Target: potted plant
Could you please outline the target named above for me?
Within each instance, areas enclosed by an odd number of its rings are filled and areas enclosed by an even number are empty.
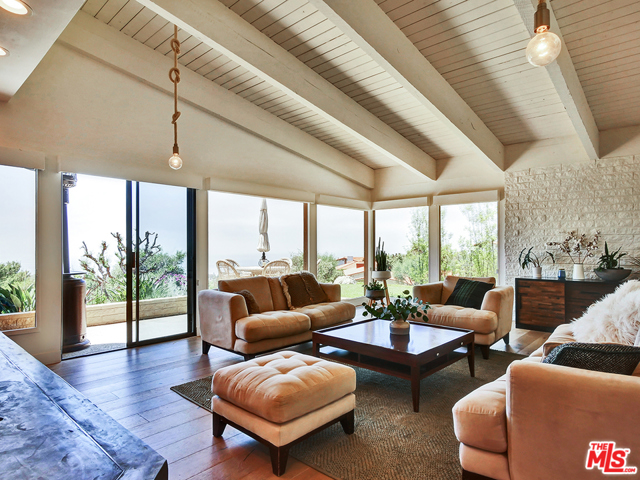
[[[607,241],[605,243],[604,253],[599,258],[598,267],[594,270],[597,276],[606,281],[621,281],[631,274],[631,269],[625,269],[620,266],[620,259],[628,254],[625,252],[621,252],[622,247],[618,248],[619,249],[612,253],[609,252]]]
[[[388,269],[388,256],[384,249],[384,244],[379,237],[379,242],[375,252],[375,269],[372,273],[372,278],[375,280],[387,280],[391,277],[391,273]]]
[[[520,253],[518,262],[523,270],[532,266],[533,273],[533,278],[542,278],[542,264],[546,258],[550,258],[552,261],[552,263],[555,263],[555,258],[552,253],[547,251],[543,254],[539,255],[532,251],[534,247],[529,248],[529,249],[525,254],[526,246]]]
[[[584,261],[588,258],[592,257],[599,248],[598,244],[600,232],[598,230],[590,241],[585,234],[578,234],[575,230],[568,233],[567,236],[563,242],[548,242],[547,246],[557,248],[569,257],[574,265],[573,270],[573,280],[584,280]]]
[[[385,289],[383,285],[379,282],[374,280],[365,286],[366,291],[365,293],[365,297],[377,301],[383,299],[385,296]]]
[[[420,300],[411,296],[408,290],[404,290],[403,296],[399,296],[389,303],[389,305],[375,306],[370,306],[363,302],[362,305],[365,309],[363,316],[371,315],[375,318],[391,321],[390,326],[390,333],[396,335],[408,335],[410,331],[410,325],[408,321],[409,318],[421,318],[426,315],[426,311],[431,308],[429,303]]]

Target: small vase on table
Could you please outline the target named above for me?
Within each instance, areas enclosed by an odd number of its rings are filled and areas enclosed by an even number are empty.
[[[573,267],[573,274],[572,279],[575,280],[583,280],[585,279],[584,272],[584,265],[580,263],[576,263]]]

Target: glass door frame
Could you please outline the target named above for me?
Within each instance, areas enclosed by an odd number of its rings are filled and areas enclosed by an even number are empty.
[[[185,188],[187,197],[187,253],[186,257],[187,267],[187,332],[173,335],[144,340],[140,340],[139,319],[140,315],[139,296],[139,240],[135,244],[135,252],[133,248],[134,230],[138,236],[140,224],[140,182],[127,180],[126,189],[126,310],[127,336],[127,348],[147,345],[190,337],[196,335],[196,228],[196,190],[191,188]],[[133,188],[135,183],[135,205]],[[135,296],[134,293],[134,281],[135,285]]]

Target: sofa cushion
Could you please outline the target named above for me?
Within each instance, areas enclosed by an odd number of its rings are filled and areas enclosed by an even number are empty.
[[[449,297],[453,291],[457,283],[458,279],[463,278],[469,280],[473,280],[487,283],[496,284],[496,279],[493,277],[479,277],[475,278],[465,277],[460,277],[449,275],[444,279],[442,286],[442,295],[440,303],[446,304]]]
[[[350,367],[295,352],[286,351],[261,357],[217,370],[213,377],[212,391],[221,398],[239,407],[275,423],[284,423],[329,404],[353,392],[356,386],[356,372]]]
[[[355,317],[356,307],[350,303],[342,302],[331,302],[311,305],[294,310],[296,312],[304,314],[310,318],[311,324],[311,330],[316,330],[351,320]]]
[[[247,308],[249,315],[257,314],[260,313],[260,309],[253,295],[250,291],[246,290],[242,290],[237,292],[234,292],[244,297]]]
[[[457,439],[466,445],[497,453],[507,452],[508,439],[507,434],[506,399],[506,375],[494,381],[480,387],[456,403],[453,408],[454,429]]]
[[[218,290],[224,292],[230,293],[237,292],[241,290],[247,290],[252,293],[259,307],[261,312],[266,312],[274,310],[271,292],[268,281],[266,277],[259,276],[258,277],[254,277],[224,280],[220,280],[218,283]]]
[[[450,305],[437,305],[431,305],[432,308],[427,311],[427,315],[430,323],[443,325],[472,330],[476,333],[485,334],[489,334],[496,331],[498,324],[498,320],[497,316],[494,312],[461,307]]]
[[[460,278],[457,282],[453,291],[445,303],[447,305],[455,305],[468,308],[481,309],[485,294],[494,287],[494,284],[465,279]]]
[[[300,274],[304,283],[306,289],[311,301],[311,304],[317,304],[322,303],[330,301],[329,300],[328,296],[318,282],[315,276],[309,272],[303,271]]]
[[[291,310],[309,305],[312,303],[311,298],[307,290],[303,279],[300,274],[296,273],[297,274],[284,275],[280,277],[280,280],[285,298],[286,298],[288,306]]]
[[[301,313],[288,311],[273,311],[249,316],[238,320],[235,325],[235,332],[237,337],[249,342],[256,342],[261,340],[285,337],[302,333],[310,330],[311,326],[311,322],[309,317]]]
[[[640,347],[614,344],[572,343],[564,344],[554,349],[542,362],[546,363],[601,372],[624,375],[631,375],[640,362]]]

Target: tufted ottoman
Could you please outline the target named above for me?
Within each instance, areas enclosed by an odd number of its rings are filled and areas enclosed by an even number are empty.
[[[289,448],[296,443],[339,421],[347,435],[354,432],[354,419],[356,376],[353,368],[295,352],[285,351],[261,357],[217,370],[212,381],[213,436],[221,437],[227,423],[269,447],[274,475],[280,476],[285,471]]]

